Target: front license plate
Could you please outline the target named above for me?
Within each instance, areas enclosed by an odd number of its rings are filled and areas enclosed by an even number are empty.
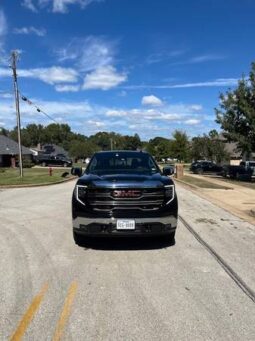
[[[135,230],[135,220],[117,220],[117,230]]]

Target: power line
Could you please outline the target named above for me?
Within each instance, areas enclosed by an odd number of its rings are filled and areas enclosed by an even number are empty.
[[[30,105],[34,106],[35,107],[37,112],[41,113],[53,121],[58,124],[60,122],[58,122],[52,117],[43,110],[41,109],[35,104],[25,96],[24,96],[20,93],[19,93],[21,97],[22,100],[26,102]]]

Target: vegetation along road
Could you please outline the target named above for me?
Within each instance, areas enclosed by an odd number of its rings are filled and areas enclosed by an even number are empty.
[[[19,188],[0,191],[0,236],[1,240],[0,253],[1,268],[0,285],[0,340],[124,340],[254,340],[255,330],[255,284],[254,261],[255,227],[177,185],[180,205],[180,218],[175,245],[171,246],[161,240],[155,239],[101,240],[86,242],[83,247],[76,246],[72,240],[70,200],[74,181],[53,186],[36,188]]]

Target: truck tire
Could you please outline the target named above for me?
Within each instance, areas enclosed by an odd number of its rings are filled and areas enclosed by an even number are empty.
[[[66,162],[62,165],[65,167],[69,166],[68,165]]]
[[[204,172],[202,168],[199,168],[197,171],[197,172],[199,175],[203,175]]]

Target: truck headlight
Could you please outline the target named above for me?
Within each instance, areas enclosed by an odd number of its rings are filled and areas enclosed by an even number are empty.
[[[174,185],[166,185],[164,186],[165,188],[165,197],[167,201],[166,204],[169,204],[174,198],[174,193],[175,193],[174,189]]]
[[[78,201],[82,204],[85,205],[87,189],[87,186],[83,185],[76,185],[75,192],[76,197],[77,201]]]

